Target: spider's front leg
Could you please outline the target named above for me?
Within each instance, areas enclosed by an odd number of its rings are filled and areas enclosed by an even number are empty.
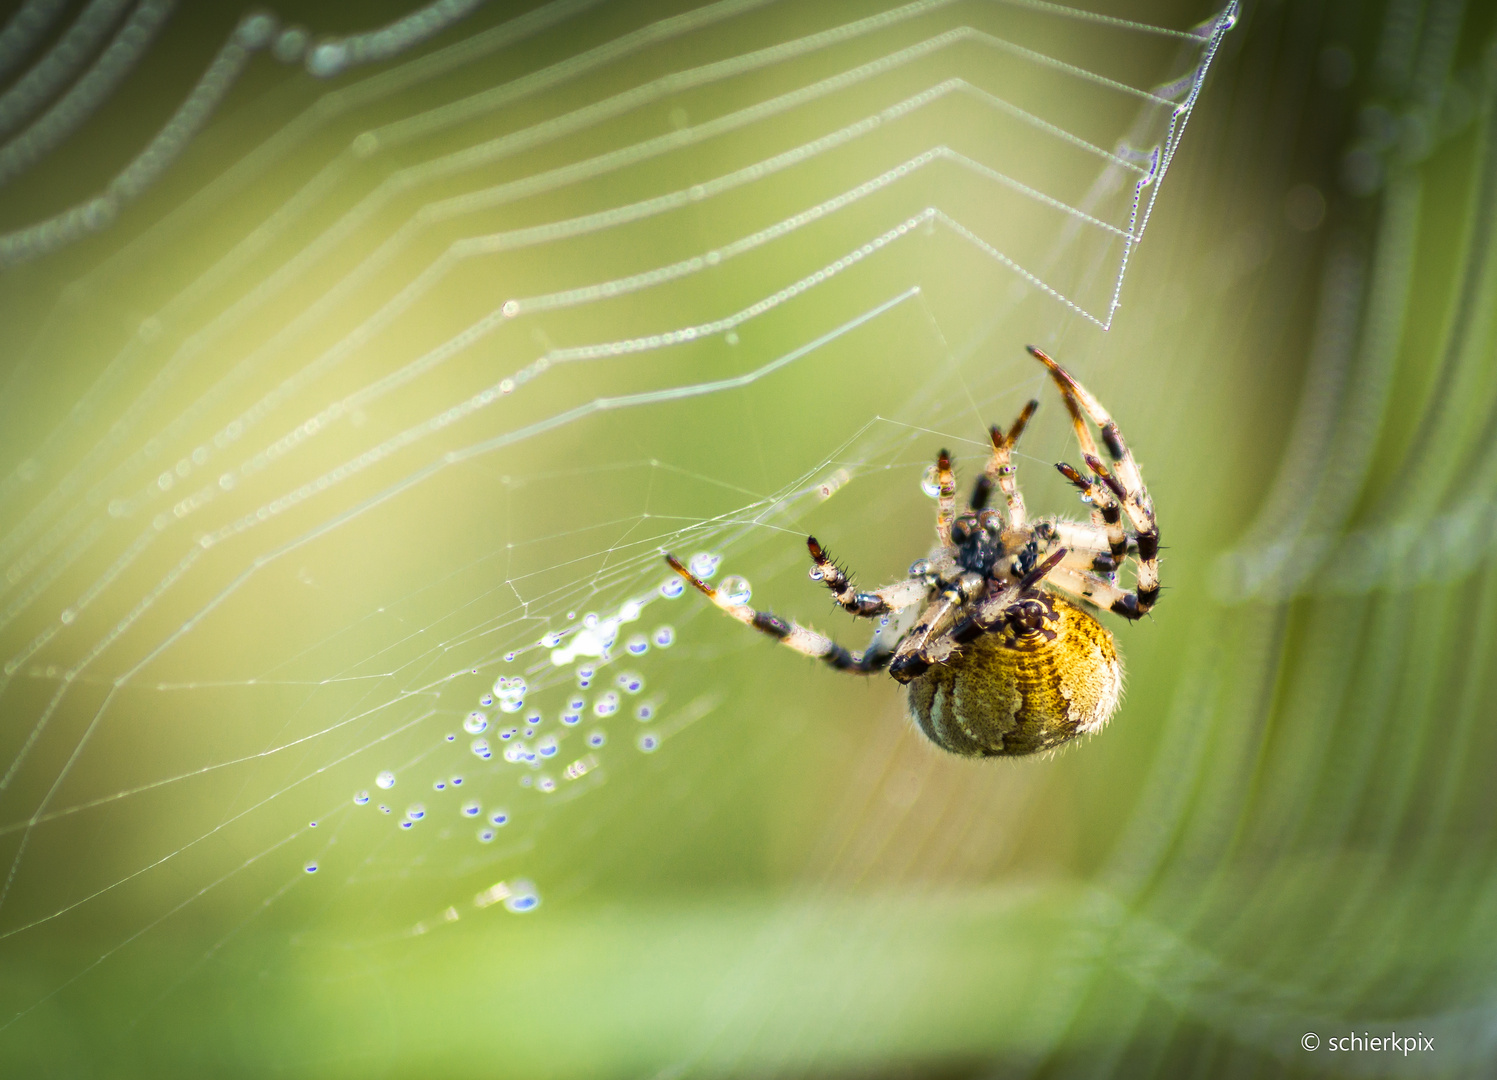
[[[853,615],[868,618],[875,618],[898,611],[924,599],[928,590],[924,581],[913,578],[873,592],[857,592],[845,571],[835,563],[814,536],[807,536],[807,546],[814,565],[812,577],[822,581],[832,593],[838,604]]]
[[[1028,352],[1047,366],[1068,407],[1085,462],[1101,483],[1089,486],[1104,500],[1099,506],[1108,517],[1108,503],[1115,499],[1107,522],[1113,557],[1121,562],[1121,552],[1129,549],[1116,514],[1119,505],[1136,533],[1133,541],[1138,559],[1135,592],[1128,594],[1111,609],[1135,620],[1148,612],[1157,600],[1160,589],[1158,569],[1159,534],[1153,506],[1136,463],[1115,421],[1103,406],[1070,373],[1036,346],[1028,346]],[[1099,428],[1114,465],[1111,473],[1101,461],[1083,413]],[[1061,471],[1080,488],[1088,487],[1076,470],[1064,466]]]
[[[886,667],[893,654],[886,650],[870,649],[861,654],[854,654],[831,639],[796,623],[745,605],[731,603],[710,586],[694,575],[674,556],[667,553],[665,559],[672,569],[720,609],[737,620],[775,639],[803,655],[822,660],[835,669],[857,674],[868,674]]]

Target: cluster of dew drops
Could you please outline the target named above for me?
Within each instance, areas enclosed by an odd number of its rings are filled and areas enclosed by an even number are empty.
[[[644,657],[652,648],[669,648],[675,641],[675,630],[668,624],[658,625],[651,634],[635,633],[624,638],[622,653],[614,652],[626,624],[638,620],[650,598],[626,601],[613,616],[585,615],[574,630],[547,633],[538,643],[556,667],[575,665],[576,685],[557,712],[558,727],[546,733],[544,712],[525,706],[529,688],[523,675],[500,675],[462,722],[471,753],[483,762],[492,761],[497,751],[504,764],[525,767],[518,784],[547,795],[558,790],[558,780],[544,769],[560,757],[563,741],[579,732],[590,712],[594,724],[616,715],[646,688],[643,675],[626,669],[607,682],[603,669],[619,659]],[[458,806],[460,817],[477,823],[477,842],[489,844],[512,819],[508,808],[488,807],[472,797]],[[595,752],[607,745],[608,735],[601,726],[590,726],[583,737],[586,752],[562,771],[563,782],[580,779],[597,766]],[[377,801],[368,790],[359,790],[352,799],[356,806],[374,805],[379,812],[396,818],[401,829],[410,830],[429,816],[426,805],[411,803],[400,817],[388,802]],[[748,581],[734,575],[723,580],[717,590],[733,604],[747,603],[752,593]],[[688,562],[692,573],[704,580],[714,577],[720,564],[720,556],[699,552]],[[464,776],[456,774],[434,780],[433,794],[462,793]],[[674,574],[658,587],[658,596],[671,600],[684,594],[684,581]],[[633,707],[634,718],[644,724],[656,718],[657,702],[646,698]],[[397,775],[387,768],[376,775],[374,785],[381,793],[393,790]],[[636,749],[647,754],[658,748],[661,739],[647,731],[635,740]],[[513,911],[529,910],[524,895],[505,898],[505,906]],[[511,663],[519,654],[510,652],[504,659]],[[446,741],[455,742],[459,736],[447,734]],[[593,690],[591,702],[584,692]]]

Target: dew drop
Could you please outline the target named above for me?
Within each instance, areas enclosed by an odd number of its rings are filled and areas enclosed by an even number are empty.
[[[705,552],[700,552],[693,555],[690,560],[688,566],[691,572],[697,577],[703,580],[710,579],[716,573],[721,561],[720,556]]]
[[[353,800],[354,804],[362,806],[368,804],[370,800],[370,796],[367,790],[361,790],[354,795]]]
[[[579,723],[581,718],[580,714],[576,712],[568,712],[562,714],[560,718],[563,724],[569,726],[573,726]]]
[[[536,749],[540,756],[549,758],[555,756],[558,750],[557,744],[553,738],[548,738],[541,740]]]
[[[656,629],[653,638],[655,645],[661,648],[666,648],[671,646],[675,639],[675,634],[673,628],[667,625]]]
[[[940,490],[939,470],[934,464],[927,468],[922,477],[920,484],[922,490],[928,497],[935,498],[939,496]]]
[[[627,672],[619,675],[616,682],[626,692],[632,694],[640,692],[644,685],[642,677],[635,673]]]
[[[647,703],[640,705],[636,711],[636,716],[639,721],[646,722],[652,719],[654,715],[654,708],[653,703]]]
[[[517,653],[512,651],[512,652],[507,653],[504,657],[505,662],[512,662],[516,659]]]
[[[489,815],[489,820],[494,826],[501,827],[505,826],[509,820],[508,812],[504,810],[495,810]]]
[[[490,753],[490,746],[486,739],[478,738],[472,741],[470,745],[470,749],[476,756],[485,757]]]
[[[433,786],[435,791],[444,791],[447,785],[445,781],[441,780],[435,781]]]
[[[481,712],[475,711],[468,714],[463,725],[465,730],[470,734],[477,735],[486,730],[488,726],[487,717]]]
[[[477,831],[477,838],[480,843],[491,843],[495,838],[495,834],[491,829],[483,828]]]
[[[536,781],[536,785],[537,789],[544,793],[549,794],[555,791],[557,786],[556,782],[553,778],[546,776],[541,776]]]
[[[461,786],[463,782],[463,777],[459,776],[455,776],[451,778],[451,783],[454,787]]]
[[[589,735],[587,742],[590,747],[597,748],[606,744],[606,735],[602,732],[594,732]]]
[[[387,770],[379,773],[376,778],[376,784],[379,788],[388,790],[394,786],[396,781],[395,774]]]
[[[401,821],[399,826],[405,829],[409,829],[413,827],[413,822],[409,820]]]
[[[611,715],[617,712],[619,700],[617,693],[610,691],[600,696],[595,703],[593,711],[598,716],[602,717]]]
[[[318,869],[318,864],[314,861],[307,863],[304,868],[306,873],[315,873]]]
[[[820,581],[824,580],[824,575],[822,570],[819,566],[813,565],[809,572],[809,578],[813,581]]]
[[[461,812],[464,816],[471,817],[477,817],[481,811],[480,805],[476,800],[465,803],[461,808]]]
[[[649,753],[654,751],[659,745],[659,739],[654,734],[647,734],[639,737],[637,741],[638,748],[643,752]]]
[[[406,810],[406,817],[412,821],[422,820],[425,815],[425,810],[424,805],[418,803],[412,805]]]
[[[663,582],[659,589],[661,595],[667,598],[674,598],[682,595],[684,588],[684,583],[680,577],[673,577]]]
[[[560,634],[552,632],[547,634],[540,640],[540,644],[543,648],[552,649],[560,645],[562,639]]]
[[[515,882],[511,894],[503,902],[506,909],[513,913],[525,913],[535,910],[540,904],[540,897],[533,884],[527,881]]]
[[[718,588],[719,595],[727,602],[734,605],[744,605],[748,603],[751,597],[751,587],[749,582],[743,577],[735,575],[725,579]]]
[[[491,694],[486,693],[480,700],[479,704],[484,708],[492,707],[494,700]]]
[[[648,651],[649,645],[648,640],[642,635],[635,635],[630,638],[626,644],[626,648],[629,653],[633,655],[643,655]]]

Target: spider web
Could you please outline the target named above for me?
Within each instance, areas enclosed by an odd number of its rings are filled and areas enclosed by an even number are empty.
[[[141,977],[145,1013],[258,934],[349,950],[583,895],[609,860],[576,866],[573,841],[612,816],[650,819],[677,738],[753,697],[755,679],[720,662],[760,645],[679,595],[660,558],[669,549],[732,590],[793,605],[809,521],[838,539],[866,579],[896,576],[927,542],[931,506],[913,492],[937,444],[981,461],[985,422],[1004,422],[1042,382],[1017,347],[1034,339],[1085,365],[1126,300],[1125,275],[1234,7],[1154,23],[1032,0],[845,5],[729,0],[689,9],[562,0],[516,16],[439,3],[377,31],[323,39],[259,13],[242,19],[152,140],[93,195],[0,235],[0,258],[56,296],[19,351],[9,378],[3,532],[0,947],[28,966],[3,1003],[10,1028],[200,919],[218,928],[214,942]],[[32,1],[0,32],[0,63],[14,78],[1,102],[0,182],[19,182],[129,79],[151,79],[151,43],[171,5],[89,5],[28,69],[20,60],[61,7]],[[259,105],[211,119],[240,83],[279,58],[337,82],[260,84]],[[59,963],[47,943],[84,942]],[[199,135],[222,157],[193,156]]]

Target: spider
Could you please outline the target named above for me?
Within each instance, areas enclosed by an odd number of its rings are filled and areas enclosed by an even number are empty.
[[[729,601],[667,553],[669,566],[728,614],[805,655],[823,660],[837,670],[864,675],[885,669],[908,689],[909,710],[922,732],[940,748],[964,756],[1020,756],[1048,750],[1105,726],[1119,704],[1124,675],[1112,635],[1091,613],[1102,607],[1133,621],[1148,613],[1158,599],[1158,535],[1153,506],[1131,453],[1110,414],[1084,387],[1043,351],[1031,345],[1027,350],[1047,367],[1071,415],[1088,476],[1064,462],[1055,466],[1093,508],[1089,525],[1058,518],[1028,519],[1011,453],[1039,403],[1028,402],[1008,432],[991,427],[992,454],[964,512],[956,513],[955,481],[946,449],[936,457],[938,546],[910,567],[909,578],[873,592],[860,592],[814,537],[807,537],[813,578],[827,585],[839,605],[855,616],[895,624],[892,644],[875,639],[862,654],[853,654],[824,635],[774,615]],[[1136,562],[1132,592],[1118,585],[1118,572],[1129,555]],[[1087,419],[1098,427],[1113,464],[1110,470],[1099,458]],[[986,504],[996,484],[1007,502],[1007,519]]]

